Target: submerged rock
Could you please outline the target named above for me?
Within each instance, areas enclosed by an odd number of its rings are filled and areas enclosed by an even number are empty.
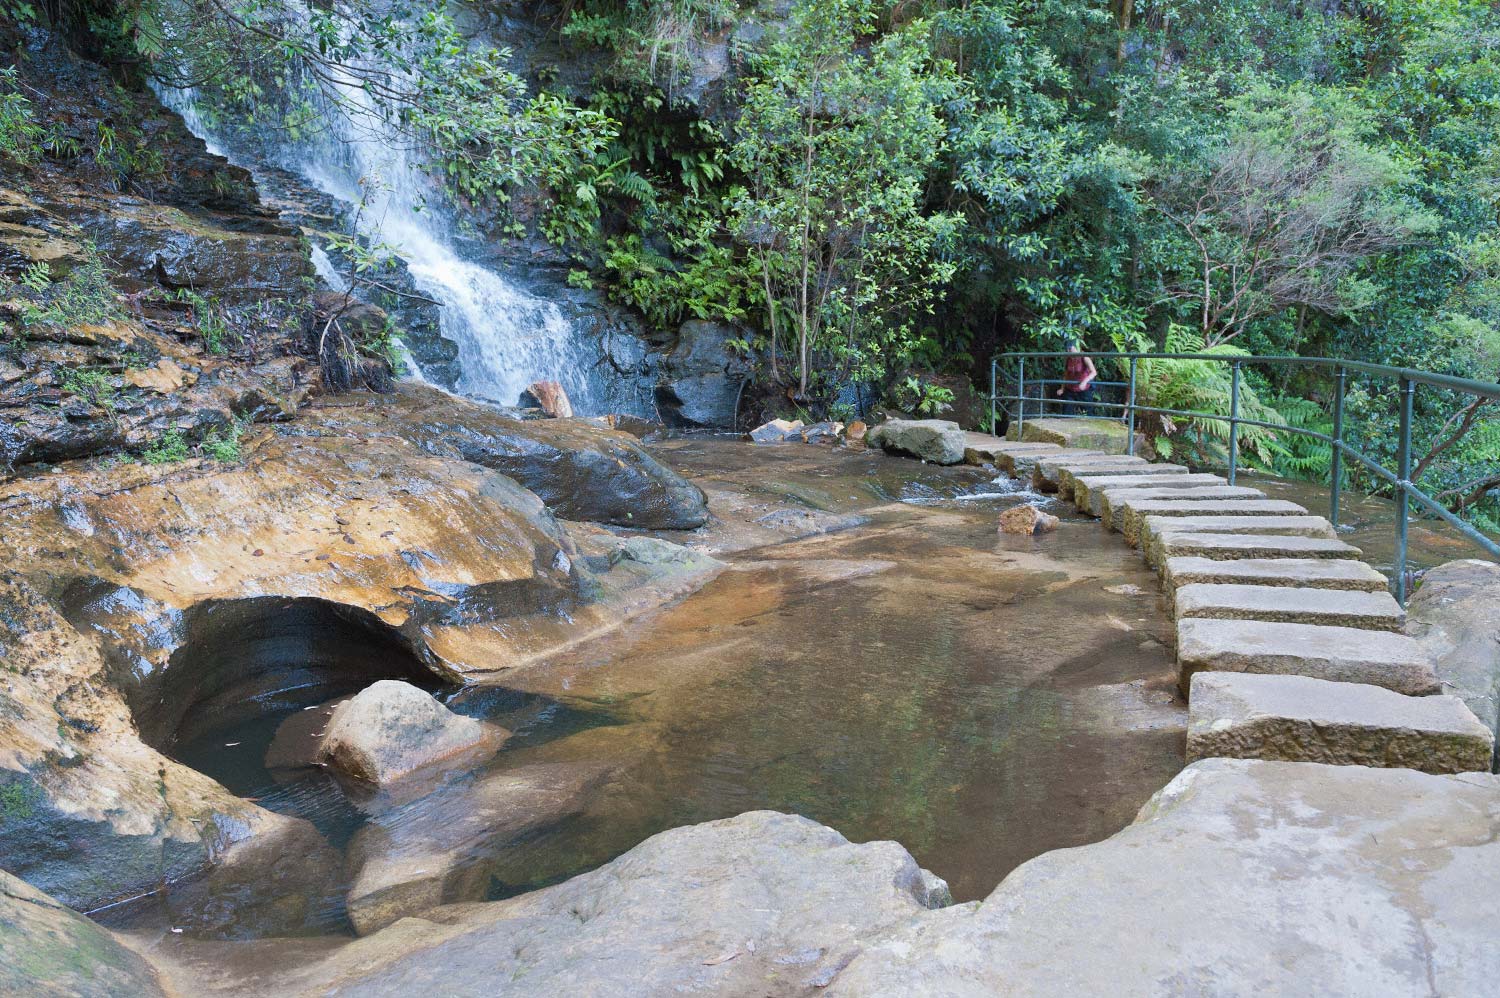
[[[386,680],[377,682],[333,709],[318,750],[318,760],[348,776],[375,784],[385,784],[441,762],[476,762],[496,752],[509,734],[496,726],[452,713],[425,692],[405,682]]]
[[[356,835],[349,848],[348,863],[351,879],[347,902],[349,917],[357,932],[365,936],[402,918],[451,902],[483,899],[489,883],[489,867],[497,851],[513,840],[578,813],[612,768],[608,763],[554,764],[528,766],[481,776],[475,780],[442,788],[419,800],[380,815]]]
[[[119,943],[110,933],[15,877],[0,870],[0,993],[17,996],[65,995],[80,998],[163,998],[166,994],[152,968],[139,955]]]
[[[1005,510],[999,517],[999,531],[1006,534],[1029,535],[1055,531],[1059,523],[1058,517],[1045,512],[1035,505],[1025,504]]]
[[[763,811],[660,833],[603,867],[550,888],[500,902],[451,906],[397,923],[347,947],[282,986],[290,993],[380,995],[420,992],[439,979],[444,993],[451,996],[581,994],[603,997],[685,993],[810,995],[829,982],[871,939],[948,900],[944,882],[922,870],[905,850],[893,842],[851,844],[835,831],[802,817]]]
[[[1500,977],[1500,948],[1494,945],[1493,898],[1500,892],[1499,777],[1483,774],[1432,776],[1407,770],[1215,759],[1192,764],[1145,806],[1135,824],[1100,844],[1046,853],[1015,870],[985,901],[922,917],[864,949],[835,980],[829,995],[966,998],[983,996],[1160,995],[1487,995]]]
[[[890,419],[868,431],[865,439],[868,446],[878,446],[886,451],[942,465],[963,464],[966,441],[964,431],[954,422],[934,419],[922,420]]]

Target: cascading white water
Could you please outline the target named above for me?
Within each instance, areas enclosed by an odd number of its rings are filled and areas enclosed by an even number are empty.
[[[612,404],[625,412],[639,407],[611,398],[600,347],[575,329],[555,303],[531,294],[498,272],[463,258],[450,236],[457,223],[446,211],[427,202],[432,183],[407,149],[410,138],[389,125],[363,89],[351,82],[340,96],[344,106],[326,105],[327,124],[317,140],[282,145],[265,151],[281,167],[306,179],[310,185],[350,206],[365,237],[390,248],[404,262],[418,290],[441,305],[440,331],[459,347],[460,391],[514,406],[527,386],[538,381],[556,381],[565,388],[578,414],[599,414]],[[196,108],[192,91],[178,90],[161,94],[214,153],[231,155],[222,140],[212,135]],[[421,372],[406,351],[409,370],[420,378]],[[326,252],[318,248],[330,273],[334,270]]]

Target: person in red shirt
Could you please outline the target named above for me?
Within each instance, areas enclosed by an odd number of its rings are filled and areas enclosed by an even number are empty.
[[[1094,407],[1085,403],[1094,402],[1093,383],[1097,377],[1097,370],[1091,358],[1083,354],[1081,341],[1074,341],[1069,348],[1070,353],[1065,366],[1065,384],[1056,391],[1056,396],[1065,400],[1062,410],[1064,415],[1092,415]]]

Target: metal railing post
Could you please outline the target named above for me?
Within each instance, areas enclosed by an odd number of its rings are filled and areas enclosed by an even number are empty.
[[[1025,365],[1025,358],[1023,355],[1019,360],[1018,397],[1017,440],[1024,439],[1023,435],[1026,401]]]
[[[1136,416],[1136,395],[1137,359],[1134,355],[1130,358],[1129,373],[1129,382],[1127,407],[1128,419],[1127,455],[1134,456],[1136,448],[1135,436]]]
[[[1395,564],[1394,594],[1398,603],[1404,606],[1406,601],[1406,576],[1408,552],[1408,536],[1410,505],[1411,443],[1413,404],[1415,385],[1409,378],[1403,376],[1399,378],[1400,412],[1397,499],[1397,530]]]
[[[997,416],[997,358],[992,355],[991,368],[990,394],[991,410],[991,426],[990,431],[992,435],[999,436],[999,430]]]
[[[1230,433],[1229,448],[1228,482],[1231,487],[1236,484],[1239,449],[1238,439],[1240,386],[1241,378],[1241,364],[1237,359],[1232,365],[1232,373],[1229,428]]]
[[[1336,368],[1336,387],[1333,412],[1333,438],[1330,476],[1330,521],[1335,528],[1339,527],[1343,470],[1343,428],[1345,399],[1347,383],[1347,369],[1341,365]]]

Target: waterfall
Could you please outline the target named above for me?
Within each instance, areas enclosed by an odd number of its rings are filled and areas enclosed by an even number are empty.
[[[390,125],[361,88],[351,83],[341,95],[346,107],[325,106],[327,125],[314,140],[281,143],[257,152],[272,164],[301,177],[311,186],[345,203],[367,239],[385,245],[404,262],[418,291],[440,304],[440,332],[458,346],[461,374],[457,390],[513,406],[530,383],[547,380],[561,383],[580,416],[615,411],[649,412],[651,408],[610,382],[612,368],[601,355],[603,347],[571,324],[555,303],[532,294],[500,273],[464,257],[450,235],[460,224],[445,207],[427,201],[433,186],[407,146],[411,138]],[[254,171],[255,164],[207,126],[190,90],[162,90],[161,97],[211,149]],[[314,247],[314,264],[333,287],[347,286],[322,247]],[[408,349],[404,358],[411,373],[422,376]]]

